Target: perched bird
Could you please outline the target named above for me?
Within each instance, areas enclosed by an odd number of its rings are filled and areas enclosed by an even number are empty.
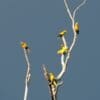
[[[77,34],[79,34],[79,25],[77,21],[74,26],[74,29]]]
[[[57,37],[61,37],[65,35],[66,32],[67,34],[67,30],[64,30],[58,34]]]
[[[21,43],[21,47],[29,52],[30,50],[27,43],[22,41]]]
[[[57,54],[61,54],[60,55],[64,54],[64,55],[68,52],[69,48],[63,45],[61,45],[61,47],[57,52]]]
[[[53,73],[49,73],[49,79],[50,85],[52,85],[56,87],[57,87],[57,81],[54,74]]]

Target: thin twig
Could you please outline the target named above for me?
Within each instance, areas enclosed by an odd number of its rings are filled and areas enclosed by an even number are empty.
[[[30,80],[31,73],[30,72],[30,64],[28,56],[28,51],[27,53],[26,49],[24,49],[24,53],[27,65],[27,69],[25,81],[25,89],[24,96],[24,100],[27,100],[28,96],[28,90],[29,84],[28,84]]]
[[[87,0],[83,0],[80,5],[76,7],[73,13],[73,20],[75,17],[76,12],[81,8],[79,7],[81,7],[85,4]]]
[[[64,3],[67,10],[68,14],[71,19],[72,21],[73,19],[73,18],[70,10],[68,6],[68,4],[66,0],[64,0]]]
[[[61,55],[61,63],[62,69],[60,73],[58,74],[56,78],[58,79],[56,80],[60,80],[61,78],[64,74],[66,70],[66,66],[64,62],[64,55]]]
[[[62,39],[64,46],[68,47],[68,45],[64,36],[63,35]]]

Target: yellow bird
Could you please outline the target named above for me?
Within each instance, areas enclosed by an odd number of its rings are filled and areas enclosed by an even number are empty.
[[[79,34],[79,25],[77,21],[74,26],[74,29],[77,34]]]
[[[63,53],[64,55],[68,52],[69,48],[63,45],[61,45],[61,49],[58,50],[57,53],[58,54],[62,55]]]
[[[66,32],[67,34],[67,30],[64,30],[58,34],[57,37],[61,37],[65,35]]]
[[[57,81],[54,74],[53,73],[49,73],[49,80],[50,84],[55,86],[56,88],[57,84]]]
[[[29,51],[30,51],[30,50],[27,43],[22,41],[21,43],[21,47],[26,50]]]

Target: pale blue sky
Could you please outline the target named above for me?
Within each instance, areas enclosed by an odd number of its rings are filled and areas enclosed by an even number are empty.
[[[56,37],[59,32],[64,29],[68,29],[68,41],[70,42],[70,36],[72,36],[71,25],[68,15],[65,8],[63,0],[0,0],[0,49],[0,77],[1,81],[0,82],[0,100],[23,100],[24,90],[24,83],[26,67],[23,51],[20,46],[20,41],[27,41],[31,49],[30,57],[32,78],[30,87],[29,92],[29,100],[34,100],[34,98],[37,100],[50,100],[50,98],[46,81],[44,78],[41,68],[42,64],[47,65],[49,70],[54,72],[55,74],[59,73],[61,69],[60,62],[60,56],[57,55],[56,52],[59,47],[60,42]],[[100,7],[100,0],[88,0],[85,6],[80,9],[76,16],[76,20],[78,20],[80,24],[80,33],[76,44],[72,52],[72,55],[68,67],[68,72],[64,76],[63,80],[64,84],[60,89],[58,95],[58,100],[64,100],[62,99],[71,100],[100,100],[100,77],[99,79],[100,73],[100,53],[99,55],[100,48],[99,43],[100,39],[100,30],[99,26],[100,20],[100,15],[99,11]],[[68,0],[72,8],[76,6],[80,3],[80,0]]]

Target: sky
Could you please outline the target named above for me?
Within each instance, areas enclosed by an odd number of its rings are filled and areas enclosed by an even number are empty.
[[[0,57],[0,100],[23,100],[24,94],[24,85],[26,68],[27,68],[22,48],[20,46],[20,41],[26,41],[30,47],[31,50],[29,58],[30,59],[32,78],[31,76],[31,81],[29,89],[28,100],[34,100],[34,98],[38,100],[50,100],[50,97],[46,80],[45,80],[42,69],[42,64],[46,65],[49,71],[53,72],[57,75],[61,71],[60,56],[56,53],[59,47],[60,42],[57,38],[57,34],[64,29],[68,29],[68,37],[66,37],[69,45],[70,45],[73,34],[71,28],[71,22],[65,8],[63,0],[0,0]],[[100,32],[99,24],[100,20],[100,15],[99,11],[100,7],[100,0],[87,0],[87,3],[80,9],[76,15],[76,19],[80,24],[80,33],[78,37],[77,41],[72,51],[72,55],[68,64],[68,70],[65,74],[63,78],[64,83],[62,87],[59,88],[58,96],[58,100],[64,100],[62,99],[71,100],[100,100],[100,77],[99,79],[100,73],[100,45],[99,47],[100,36],[99,32]],[[71,11],[83,0],[68,0],[71,10]]]

